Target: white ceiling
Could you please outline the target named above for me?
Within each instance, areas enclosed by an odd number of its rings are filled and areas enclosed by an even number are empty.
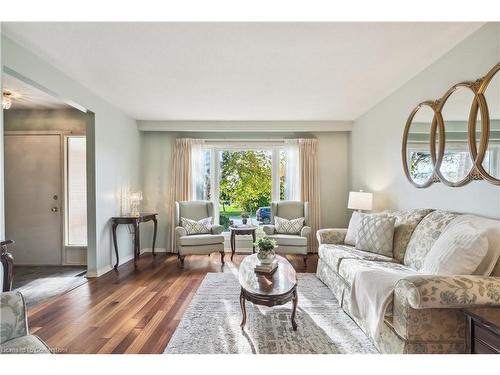
[[[50,109],[69,108],[71,107],[59,99],[52,96],[36,88],[31,85],[8,74],[4,73],[2,76],[2,80],[3,90],[11,91],[12,105],[10,110],[19,109]]]
[[[97,94],[138,120],[354,120],[428,66],[481,26],[481,23],[3,23],[3,32],[47,60]]]

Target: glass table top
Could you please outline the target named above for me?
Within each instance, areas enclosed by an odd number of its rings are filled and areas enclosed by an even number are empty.
[[[252,255],[248,256],[241,262],[239,269],[239,280],[241,287],[251,294],[267,296],[278,296],[289,292],[297,285],[296,273],[292,265],[283,257],[276,255],[276,259],[278,260],[278,269],[271,275],[256,274],[254,270],[255,265],[260,263],[256,253]]]

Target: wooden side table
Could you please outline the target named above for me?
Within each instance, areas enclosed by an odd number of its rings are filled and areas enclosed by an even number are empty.
[[[500,354],[500,308],[496,307],[491,307],[487,308],[476,308],[466,309],[463,311],[467,320],[467,352],[474,354]]]
[[[252,235],[253,243],[253,253],[255,253],[255,246],[254,244],[256,240],[256,231],[257,227],[231,227],[233,226],[229,227],[230,231],[230,235],[231,251],[232,252],[231,256],[231,260],[232,262],[236,249],[236,236],[239,235]]]
[[[117,242],[116,232],[116,228],[121,224],[127,224],[133,226],[134,236],[134,266],[137,267],[137,261],[140,255],[140,236],[139,225],[144,222],[153,221],[154,225],[152,252],[153,256],[156,256],[155,251],[155,245],[157,233],[157,213],[142,213],[138,216],[120,216],[111,218],[112,222],[112,230],[113,240],[116,258],[116,263],[114,267],[115,271],[117,269],[119,262],[119,256]]]

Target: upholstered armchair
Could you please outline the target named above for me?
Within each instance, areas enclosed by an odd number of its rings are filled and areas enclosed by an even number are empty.
[[[0,294],[0,354],[38,354],[51,353],[50,349],[41,339],[36,336],[29,334],[27,319],[26,305],[22,294],[18,292],[4,292]]]
[[[266,237],[274,239],[278,246],[276,250],[278,254],[298,254],[303,255],[304,263],[307,263],[308,239],[312,229],[308,226],[309,220],[309,202],[289,201],[280,201],[271,203],[271,225],[266,225],[263,227]],[[276,232],[275,219],[276,216],[284,219],[291,220],[299,218],[304,218],[304,225],[297,234],[285,234]]]
[[[224,264],[224,245],[223,226],[219,225],[214,225],[214,206],[212,202],[208,201],[181,201],[175,203],[175,211],[174,215],[175,225],[175,240],[179,261],[183,267],[185,255],[209,255],[214,252],[219,252],[221,255],[221,263]],[[209,217],[211,218],[208,233],[196,234],[189,234],[188,231],[182,224],[181,218],[198,221]]]

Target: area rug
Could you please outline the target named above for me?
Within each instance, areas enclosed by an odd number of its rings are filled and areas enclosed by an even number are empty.
[[[237,354],[241,353],[270,354],[322,354],[377,353],[376,349],[360,329],[344,312],[329,289],[313,274],[298,274],[298,306],[296,320],[298,324],[298,331],[293,331],[290,320],[291,316],[291,303],[275,307],[256,306],[247,301],[247,323],[244,330],[240,329],[241,315],[239,300],[240,288],[236,275],[229,273],[209,273],[203,281],[181,320],[164,353],[171,354]]]
[[[18,266],[14,268],[13,289],[22,293],[25,299],[28,308],[33,307],[51,298],[69,291],[81,285],[85,284],[88,280],[84,276],[87,267],[65,266]]]

